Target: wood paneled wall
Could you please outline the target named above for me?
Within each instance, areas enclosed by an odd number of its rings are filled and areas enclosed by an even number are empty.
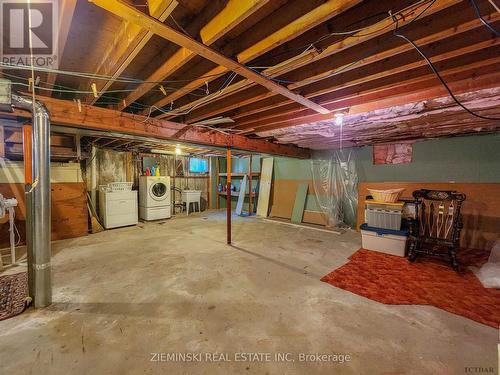
[[[51,224],[52,232],[51,239],[56,240],[84,236],[88,234],[88,218],[86,189],[84,183],[54,183],[51,185],[52,199],[52,220]],[[0,183],[0,193],[8,198],[15,197],[19,203],[15,210],[16,214],[15,222],[21,236],[22,243],[25,244],[25,203],[24,184],[16,183]],[[8,217],[0,218],[0,248],[4,248],[9,246],[9,228]]]
[[[411,198],[413,190],[424,189],[447,190],[454,190],[466,194],[467,198],[463,204],[461,212],[463,216],[464,228],[462,231],[461,246],[465,248],[490,249],[495,241],[500,238],[500,183],[431,183],[409,182],[364,182],[359,184],[358,190],[359,194],[357,221],[358,226],[364,222],[364,215],[365,197],[369,195],[368,188],[379,189],[406,188],[402,197]]]
[[[271,196],[271,209],[270,216],[280,218],[291,219],[297,189],[300,184],[308,184],[308,195],[314,194],[313,182],[310,180],[295,180],[275,179],[273,182],[273,186]],[[325,216],[321,212],[309,210],[304,210],[303,223],[308,223],[322,225],[326,225],[327,221]]]

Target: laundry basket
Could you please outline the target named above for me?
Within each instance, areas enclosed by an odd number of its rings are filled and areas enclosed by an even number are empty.
[[[401,188],[397,189],[382,190],[372,189],[367,189],[372,196],[375,201],[392,203],[397,201],[405,189],[404,188]]]

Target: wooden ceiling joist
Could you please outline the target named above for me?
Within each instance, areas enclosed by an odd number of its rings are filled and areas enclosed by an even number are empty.
[[[87,1],[61,0],[60,34],[62,46],[67,37],[66,48],[60,46],[60,70],[95,74],[108,79],[91,78],[82,74],[40,74],[41,84],[63,84],[68,90],[54,90],[64,101],[37,95],[48,106],[55,127],[84,136],[86,148],[97,137],[99,145],[118,150],[148,151],[155,148],[169,151],[177,143],[187,144],[184,150],[202,155],[213,146],[280,155],[307,157],[309,151],[283,145],[291,144],[314,148],[339,147],[339,131],[331,119],[336,111],[344,112],[344,146],[381,143],[386,135],[389,141],[496,131],[499,120],[478,118],[460,109],[414,46],[394,34],[396,19],[401,32],[415,43],[432,62],[452,91],[477,113],[497,118],[500,84],[499,38],[487,27],[500,28],[500,15],[487,0],[476,0],[481,18],[468,1],[454,0],[249,0],[91,0]],[[28,71],[11,80],[16,85],[26,84]],[[230,117],[231,121],[198,122],[216,117]],[[97,98],[88,94],[91,83],[97,84]],[[28,113],[18,111],[7,116],[29,117]],[[119,79],[125,76],[135,78],[136,83]],[[83,104],[69,101],[80,98]]]
[[[359,105],[376,104],[376,108],[384,108],[383,100],[396,97],[400,97],[405,102],[414,99],[416,92],[428,99],[447,95],[447,92],[433,74],[423,76],[402,82],[398,84],[391,84],[386,87],[382,86],[362,91],[355,91],[351,94],[342,96],[331,100],[326,104],[332,111],[336,110],[353,108]],[[457,93],[463,93],[487,87],[494,87],[498,84],[500,77],[497,67],[500,62],[499,57],[443,71],[442,75],[452,90]],[[325,120],[322,116],[296,113],[290,116],[285,116],[270,123],[266,123],[247,131],[253,133],[259,133]],[[477,74],[479,68],[482,74]]]
[[[327,114],[328,110],[301,96],[292,92],[271,80],[212,49],[184,34],[142,13],[124,2],[120,0],[93,0],[93,3],[109,11],[114,14],[132,22],[139,24],[150,31],[180,46],[184,47],[209,60],[225,67],[239,75],[243,76],[273,92],[280,94],[304,106],[314,110],[319,113]]]
[[[283,27],[252,46],[237,54],[236,58],[239,63],[244,64],[264,54],[279,45],[283,44],[310,29],[359,3],[359,0],[344,0],[340,1],[336,0],[330,0]],[[153,105],[160,108],[182,97],[188,93],[202,86],[206,82],[210,82],[216,79],[218,75],[225,73],[228,69],[223,66],[217,66],[205,74],[206,77],[202,77],[194,80],[168,96],[154,103]],[[233,90],[236,85],[245,86],[249,83],[245,81],[233,85]],[[179,108],[181,112],[188,109],[189,105]],[[170,117],[167,114],[160,114],[158,118]],[[229,90],[223,90],[227,93]]]
[[[77,0],[62,0],[59,5],[58,35],[58,54],[60,59],[63,57],[66,44],[71,25],[73,19],[75,8],[76,8]],[[47,75],[46,82],[47,86],[51,89],[54,85],[57,77],[57,72],[52,72]]]
[[[266,4],[270,0],[229,0],[225,8],[219,13],[206,25],[200,30],[200,36],[204,44],[208,46],[212,44],[231,30]],[[195,52],[183,46],[169,58],[145,80],[147,81],[158,82],[166,79],[196,56]],[[157,86],[157,84],[143,83],[125,98],[126,105],[129,105]]]
[[[312,92],[304,91],[305,97],[316,97],[339,90],[387,77],[394,76],[407,71],[409,77],[412,71],[416,71],[420,72],[420,68],[428,66],[426,61],[421,59],[414,61],[411,55],[409,61],[406,65],[399,57],[391,66],[391,60],[386,60],[374,67],[376,69],[359,69],[348,74],[344,74],[338,77],[333,77],[315,85],[310,88]],[[492,38],[492,39],[466,45],[465,47],[459,48],[455,48],[451,43],[437,44],[432,45],[427,51],[434,64],[484,50],[491,52],[487,53],[478,54],[480,59],[486,59],[490,56],[494,55],[494,49],[487,49],[500,45],[500,38]],[[273,121],[272,119],[288,114],[302,112],[303,108],[298,108],[293,104],[288,104],[284,103],[284,105],[276,104],[273,109],[266,112],[261,112],[253,116],[253,120],[242,121],[242,120],[230,125],[231,128],[240,129],[245,129],[254,128],[265,125]],[[447,52],[438,53],[441,49]]]
[[[325,48],[318,54],[311,56],[309,63],[315,62],[341,52],[349,48],[355,47],[363,43],[376,38],[384,34],[391,33],[395,26],[394,21],[390,18],[387,18],[374,24],[368,28],[345,38],[332,44]],[[214,96],[215,102],[208,100],[200,100],[190,103],[198,107],[188,115],[186,121],[188,123],[199,121],[203,119],[215,116],[228,110],[228,108],[225,104],[225,97]],[[428,2],[424,2],[417,7],[413,6],[403,12],[404,16],[399,22],[399,26],[402,27],[409,24],[417,19],[421,19],[446,9],[460,2],[460,0],[441,0],[428,9],[426,13],[422,14],[418,11],[428,6]],[[252,100],[256,102],[264,98],[255,96],[253,92],[247,94],[241,94],[230,86],[225,90],[228,92],[238,92],[238,97],[243,98],[246,104],[240,104],[234,103],[234,109],[247,104]],[[294,65],[294,57],[289,65],[288,64],[286,69],[280,69],[279,74],[291,71],[304,65],[300,64]],[[251,82],[247,82],[245,86],[247,89],[251,89]],[[273,74],[264,69],[263,75]],[[309,77],[305,81],[309,81],[314,77]],[[273,96],[273,92],[265,97]]]
[[[300,81],[289,86],[293,89],[305,86],[317,80],[320,85],[322,79],[332,78],[350,71],[356,69],[400,55],[413,49],[412,45],[405,44],[379,52],[359,61],[355,64],[352,63],[358,52],[353,50],[353,53],[342,56],[338,59],[336,64],[333,68],[328,60],[324,67],[304,69],[304,74],[301,76],[296,76]],[[272,110],[277,108],[281,105],[290,105],[291,101],[285,102],[280,98],[276,97],[270,100],[257,102],[245,106],[241,106],[231,114],[231,118],[237,121],[239,124],[252,122],[258,119],[265,119],[265,116]],[[463,37],[460,34],[468,33],[484,26],[477,18],[459,25],[450,26],[433,33],[414,40],[416,44],[422,47],[447,39],[453,34],[459,37]],[[495,22],[500,21],[500,14],[495,13],[484,17],[490,22]],[[428,27],[431,31],[433,25],[429,23]],[[442,19],[433,19],[437,23]]]
[[[97,98],[93,95],[88,95],[83,101],[91,105],[96,103],[101,96],[125,70],[134,59],[141,51],[154,34],[144,29],[140,25],[124,20],[120,27],[108,49],[104,52],[102,62],[93,74],[100,75],[112,77],[107,81],[99,80],[95,81],[97,88]],[[171,14],[178,4],[176,0],[167,1],[159,0],[148,0],[150,15],[162,22]]]
[[[81,112],[75,102],[39,96],[37,99],[44,103],[49,112],[52,123],[74,127],[135,135],[182,142],[215,147],[231,148],[260,153],[305,158],[310,157],[309,150],[274,144],[270,142],[249,138],[238,135],[226,134],[216,131],[208,132],[204,129],[193,126],[180,137],[174,138],[175,134],[186,125],[164,120],[154,119],[139,115],[130,114],[115,110],[82,104]],[[31,118],[31,114],[27,111],[15,110],[14,113],[0,113],[4,117],[14,117]]]
[[[303,112],[302,108],[297,108],[290,102],[286,103],[270,98],[267,103],[262,102],[261,107],[256,109],[251,115],[244,117],[236,124],[232,124],[237,129],[256,129],[263,126],[269,125],[287,114],[295,113],[293,120],[302,121],[307,119],[301,119],[300,113]],[[415,62],[390,70],[382,70],[375,74],[369,75],[369,71],[359,72],[367,75],[356,80],[356,75],[352,75],[348,78],[340,77],[336,79],[338,84],[331,83],[323,92],[319,91],[316,94],[321,95],[330,92],[332,97],[343,97],[339,94],[349,87],[372,81],[375,81],[373,87],[379,87],[381,78],[386,77],[395,76],[401,78],[401,73],[407,71],[407,77],[418,77],[425,68],[425,63]],[[482,65],[486,66],[493,61],[489,59],[495,56],[495,49],[491,46],[497,46],[500,41],[493,39],[480,42],[433,57],[432,60],[438,63],[443,60],[461,56],[476,51],[480,51],[477,58],[478,62],[473,65],[467,65],[467,61],[464,61],[463,69],[470,69],[473,67],[480,69]],[[415,78],[407,82],[414,82],[434,76],[425,74],[419,78]],[[328,107],[329,102],[317,97],[319,102]],[[359,93],[359,91],[353,90],[353,92]],[[313,116],[318,119],[321,116]],[[329,109],[334,110],[330,106]],[[241,120],[248,120],[244,122]]]

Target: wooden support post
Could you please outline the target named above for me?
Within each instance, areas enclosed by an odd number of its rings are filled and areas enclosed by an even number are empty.
[[[77,157],[77,161],[81,161],[82,160],[81,147],[81,138],[80,134],[77,134],[74,139],[75,141],[75,145]]]
[[[252,202],[252,181],[253,177],[252,170],[252,160],[253,156],[251,155],[250,154],[249,163],[249,187],[248,206],[249,207],[248,212],[250,217],[253,213]]]
[[[4,130],[4,126],[0,126],[0,158],[4,158],[5,156],[5,141]]]
[[[208,164],[208,172],[209,170],[207,181],[207,210],[213,208],[212,206],[211,197],[212,177],[212,166],[211,159],[209,156],[207,160]]]
[[[97,170],[97,147],[94,145],[92,145],[91,150],[90,168],[91,172],[91,185],[90,187],[91,199],[94,209],[97,210],[97,191],[98,187],[97,185],[98,181]]]
[[[220,209],[220,193],[218,189],[220,183],[220,157],[217,156],[216,159],[216,174],[217,178],[216,183],[217,183],[216,190],[216,208],[217,210]]]
[[[227,150],[227,158],[226,156],[227,164],[227,178],[226,193],[227,197],[226,201],[227,225],[227,244],[231,244],[231,150],[229,147]]]
[[[132,182],[134,181],[133,176],[133,168],[132,153],[130,152],[126,152],[125,155],[125,163],[126,181],[128,182]]]

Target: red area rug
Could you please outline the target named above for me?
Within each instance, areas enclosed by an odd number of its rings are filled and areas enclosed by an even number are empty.
[[[404,305],[430,305],[496,328],[500,327],[500,290],[484,288],[476,277],[466,266],[479,266],[487,260],[488,254],[471,250],[459,252],[459,258],[463,271],[459,275],[447,265],[438,260],[428,257],[420,257],[415,263],[411,263],[405,258],[368,250],[360,249],[350,257],[350,261],[345,265],[324,276],[321,280],[337,287],[385,304]]]

